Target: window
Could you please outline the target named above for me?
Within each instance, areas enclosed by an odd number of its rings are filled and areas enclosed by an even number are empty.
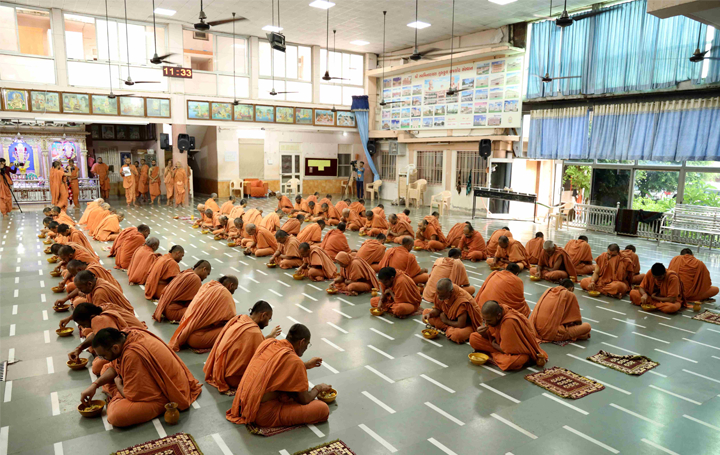
[[[675,206],[677,196],[680,171],[656,171],[640,169],[636,169],[634,173],[632,209],[650,211],[666,212]]]
[[[338,77],[346,80],[335,79],[330,81],[321,81],[320,92],[320,102],[325,104],[344,105],[350,106],[352,103],[352,96],[363,95],[364,92],[363,87],[364,59],[362,55],[338,52],[330,52],[329,62],[328,63],[326,50],[321,49],[320,54],[320,64],[321,72],[329,71],[331,77]]]
[[[21,54],[51,57],[53,53],[52,46],[52,35],[50,13],[46,11],[6,6],[0,6],[0,20],[3,24],[0,28],[0,51],[4,51]]]
[[[482,168],[481,158],[477,152],[473,151],[457,151],[457,158],[458,180],[461,186],[467,186],[468,178],[472,174],[472,186],[479,186]]]
[[[443,172],[443,151],[417,151],[417,161],[418,179],[425,179],[429,185],[438,184],[442,184]]]
[[[386,151],[379,156],[380,164],[380,179],[384,181],[396,181],[397,170],[396,165],[396,155],[389,155]]]
[[[187,94],[244,98],[249,98],[248,41],[245,37],[227,35],[183,29],[183,66],[193,68],[194,72],[193,78],[184,80],[185,91]],[[233,68],[236,76],[233,84]]]
[[[259,72],[258,97],[262,99],[283,100],[301,102],[312,102],[311,63],[311,48],[307,46],[287,45],[285,53],[272,49],[268,41],[259,41]],[[273,88],[278,92],[289,92],[275,95],[269,95]]]
[[[351,153],[338,153],[338,177],[348,178],[351,174],[352,170],[352,166],[350,165],[351,157]]]

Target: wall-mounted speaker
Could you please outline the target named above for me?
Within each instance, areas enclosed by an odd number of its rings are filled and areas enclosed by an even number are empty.
[[[376,141],[373,139],[367,141],[367,149],[370,156],[372,156],[376,153],[377,149]]]
[[[169,143],[169,135],[161,132],[160,137],[160,148],[164,150],[171,148],[170,144]]]
[[[195,150],[196,148],[196,143],[195,138],[196,137],[192,136],[190,138],[189,136],[190,144],[190,150]]]
[[[178,134],[177,141],[177,147],[180,152],[187,151],[191,149],[190,136],[187,134]]]
[[[487,158],[491,156],[492,152],[492,141],[488,139],[482,139],[479,143],[479,155],[483,158]]]

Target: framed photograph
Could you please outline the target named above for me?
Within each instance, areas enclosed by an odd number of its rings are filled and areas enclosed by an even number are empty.
[[[29,111],[28,98],[28,93],[26,90],[6,89],[2,90],[4,110],[11,111]]]
[[[132,116],[141,117],[145,116],[145,99],[138,97],[128,97],[120,96],[120,116]]]
[[[313,109],[309,108],[295,108],[295,124],[313,125]]]
[[[54,92],[30,91],[31,101],[31,110],[34,112],[51,112],[58,113],[61,111],[60,102],[60,92]]]
[[[115,135],[115,139],[118,140],[129,140],[129,136],[128,127],[127,125],[117,125],[116,128]]]
[[[234,106],[234,121],[254,122],[254,106],[249,104],[239,104]]]
[[[118,97],[110,98],[105,95],[94,95],[91,97],[92,103],[92,113],[95,115],[118,115]]]
[[[101,125],[101,138],[107,140],[114,140],[115,138],[115,129],[114,125]]]
[[[90,100],[89,95],[77,93],[62,93],[63,113],[76,114],[90,114]]]
[[[267,106],[255,105],[255,121],[260,122],[273,123],[274,121],[275,108],[272,106]]]
[[[187,119],[193,119],[210,120],[210,102],[194,101],[187,101]]]
[[[314,126],[335,126],[335,112],[330,110],[318,109],[314,109]]]
[[[129,139],[132,140],[140,140],[141,138],[141,130],[140,126],[130,126],[129,129]]]
[[[170,99],[150,98],[146,98],[146,105],[147,109],[146,116],[151,117],[170,118]]]
[[[339,111],[336,113],[337,119],[337,126],[341,127],[356,128],[356,120],[354,112],[348,111]]]
[[[100,125],[96,124],[92,124],[90,127],[91,131],[91,138],[94,139],[100,139],[101,137],[100,129]]]
[[[292,107],[276,107],[275,118],[277,123],[295,123],[294,117],[294,113],[295,109]]]
[[[224,120],[231,121],[233,118],[233,105],[230,103],[223,103],[211,102],[211,116],[213,120]]]

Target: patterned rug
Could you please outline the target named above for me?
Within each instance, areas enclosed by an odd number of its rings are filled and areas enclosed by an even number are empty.
[[[601,384],[560,367],[553,367],[542,371],[525,376],[525,379],[563,398],[579,399],[593,393],[603,390],[605,387]]]
[[[659,364],[644,356],[638,355],[617,355],[601,350],[596,354],[587,358],[588,360],[622,372],[629,375],[641,375],[650,370],[658,366]]]
[[[231,388],[224,392],[219,392],[222,394],[228,396],[235,396],[237,391],[237,389],[235,388]]]
[[[191,351],[197,354],[201,354],[208,353],[212,351],[212,348],[201,348],[203,349],[190,348]]]
[[[554,341],[551,343],[562,347],[563,347],[569,344],[571,342],[569,341]]]
[[[260,427],[253,424],[246,424],[246,428],[251,434],[260,435],[265,437],[269,437],[289,431],[293,430],[297,428],[303,427],[306,425],[299,425],[279,427]]]
[[[715,324],[720,325],[720,314],[716,313],[707,310],[702,313],[696,315],[691,319],[694,319]]]
[[[202,455],[201,451],[191,435],[184,433],[179,433],[174,435],[151,441],[124,449],[113,453],[112,455]]]
[[[296,452],[292,455],[355,455],[355,453],[343,442],[339,440],[333,441],[313,448],[298,452]]]

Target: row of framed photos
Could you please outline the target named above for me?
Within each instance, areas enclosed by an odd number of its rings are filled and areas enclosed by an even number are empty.
[[[156,140],[156,134],[155,125],[151,123],[147,125],[123,125],[101,124],[90,124],[87,128],[93,140],[137,141]]]
[[[323,109],[245,104],[237,104],[217,102],[187,100],[187,120],[210,120],[271,123],[356,128],[355,114],[351,111],[336,111]]]
[[[161,98],[126,96],[119,96],[112,98],[106,95],[64,92],[42,91],[15,89],[2,89],[2,110],[7,111],[52,113],[140,117],[171,118],[170,100]]]

